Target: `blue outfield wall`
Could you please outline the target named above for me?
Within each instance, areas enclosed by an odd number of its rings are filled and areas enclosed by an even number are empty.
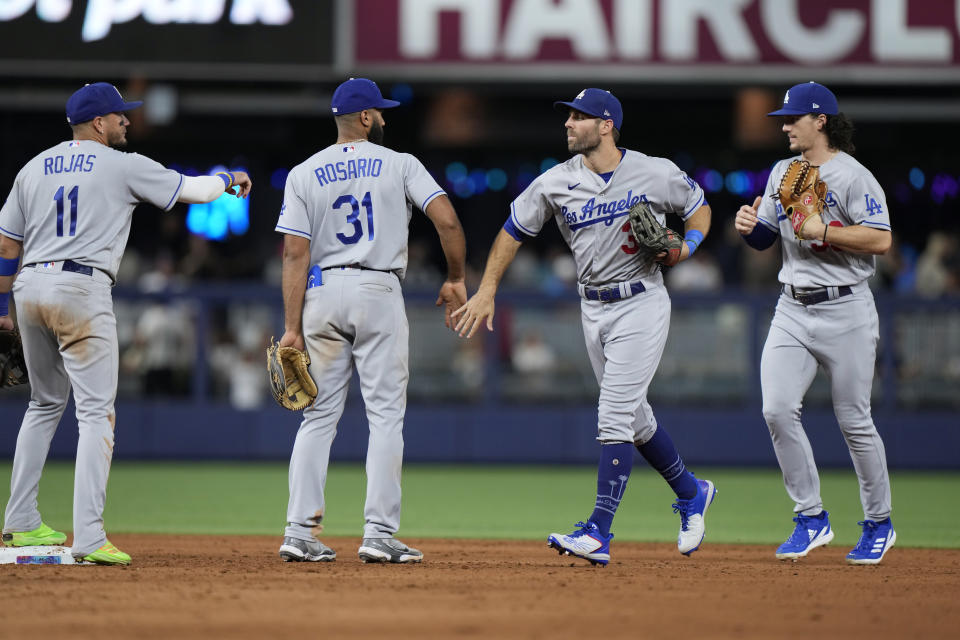
[[[449,388],[457,373],[449,366],[465,343],[443,328],[433,292],[405,292],[411,328],[411,392],[405,428],[405,460],[414,462],[549,463],[594,464],[596,460],[596,392],[579,325],[579,300],[571,293],[559,296],[507,291],[498,296],[497,332],[481,334],[483,379],[473,396],[459,404],[442,393],[463,393],[468,387]],[[672,294],[671,337],[651,391],[651,402],[660,424],[667,428],[690,465],[777,465],[761,411],[759,360],[777,292],[752,293],[727,291],[710,294]],[[260,285],[200,286],[155,295],[117,289],[118,322],[131,322],[150,304],[177,304],[190,309],[195,335],[189,394],[171,400],[150,400],[129,391],[118,400],[115,459],[218,459],[285,460],[289,455],[301,416],[273,406],[245,412],[234,408],[213,388],[211,368],[215,318],[225,318],[225,310],[239,309],[238,326],[247,327],[257,317],[268,318],[265,331],[281,326],[282,302],[278,289]],[[879,294],[881,336],[872,412],[884,441],[891,468],[960,468],[960,299],[927,300]],[[553,341],[562,375],[547,382],[554,401],[537,395],[538,389],[512,376],[503,346],[532,327],[549,327],[543,337]],[[814,380],[802,418],[820,466],[850,468],[850,457],[829,405],[829,382]],[[331,456],[338,460],[362,460],[369,432],[358,392],[349,396]],[[24,391],[0,390],[0,457],[12,457],[28,394]],[[51,458],[73,458],[78,434],[71,403],[52,444]]]
[[[414,462],[555,463],[594,464],[597,457],[594,407],[518,406],[513,407],[410,405],[405,426],[405,461]],[[300,415],[272,407],[254,411],[238,411],[227,406],[136,402],[117,405],[117,435],[114,460],[153,459],[224,459],[287,460],[299,423]],[[690,465],[775,466],[776,462],[766,427],[758,409],[688,409],[664,408],[657,411],[658,420],[671,434]],[[893,412],[874,415],[885,442],[889,464],[893,468],[960,468],[960,431],[956,412]],[[803,419],[819,465],[826,467],[850,467],[849,454],[831,411],[808,410]],[[346,408],[331,455],[334,460],[362,460],[365,454],[368,432],[362,405],[352,403]],[[4,400],[0,405],[0,457],[12,457],[25,403]],[[71,459],[76,451],[77,430],[71,403],[52,443],[50,458]]]

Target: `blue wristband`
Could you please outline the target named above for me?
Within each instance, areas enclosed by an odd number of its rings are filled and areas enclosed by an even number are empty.
[[[8,276],[15,275],[18,270],[20,259],[19,255],[18,257],[9,259],[4,258],[0,258],[0,276]]]
[[[225,185],[225,190],[229,189],[233,186],[235,178],[232,173],[228,172],[218,172],[216,175],[224,181]]]
[[[9,315],[9,310],[8,306],[9,302],[9,291],[4,293],[0,293],[0,317]]]
[[[703,233],[695,229],[686,233],[684,239],[685,243],[689,249],[688,258],[692,256],[704,238]]]

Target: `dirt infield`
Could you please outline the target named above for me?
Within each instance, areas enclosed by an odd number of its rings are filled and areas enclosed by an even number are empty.
[[[800,563],[778,562],[768,547],[709,544],[690,558],[681,557],[672,544],[613,543],[611,564],[603,569],[556,554],[543,543],[481,540],[405,540],[426,553],[423,565],[398,566],[364,565],[356,558],[357,538],[324,539],[339,553],[336,563],[284,563],[277,557],[280,537],[214,537],[117,534],[111,539],[135,558],[130,567],[0,565],[3,601],[0,637],[141,638],[320,638],[613,638],[617,637],[766,638],[931,638],[952,636],[960,623],[960,550],[893,549],[880,567],[850,567],[842,561],[846,548],[833,547],[817,550]]]

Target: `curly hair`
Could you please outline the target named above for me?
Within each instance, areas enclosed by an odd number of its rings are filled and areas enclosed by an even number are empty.
[[[855,129],[853,123],[850,118],[841,112],[835,115],[826,115],[827,120],[824,128],[824,132],[827,137],[829,146],[852,155],[855,153],[855,146],[853,143],[853,136]]]

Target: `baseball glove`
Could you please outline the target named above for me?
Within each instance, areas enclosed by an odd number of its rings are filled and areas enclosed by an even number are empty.
[[[671,229],[660,224],[647,203],[640,201],[631,208],[628,213],[632,234],[639,247],[642,258],[647,262],[657,261],[666,266],[676,265],[679,261],[683,244],[682,238]],[[659,257],[665,253],[665,257]]]
[[[23,354],[23,348],[19,332],[15,329],[0,331],[0,388],[16,386],[28,382],[28,375]]]
[[[278,404],[287,409],[294,411],[302,410],[313,403],[318,393],[316,385],[309,373],[308,368],[310,361],[308,354],[293,347],[282,347],[271,338],[271,344],[267,349],[267,368],[274,398]]]
[[[772,196],[780,201],[785,213],[789,218],[797,238],[801,240],[810,239],[803,235],[803,228],[811,218],[821,215],[828,186],[819,178],[819,168],[812,165],[808,162],[795,159],[791,162],[783,176],[777,193]]]

